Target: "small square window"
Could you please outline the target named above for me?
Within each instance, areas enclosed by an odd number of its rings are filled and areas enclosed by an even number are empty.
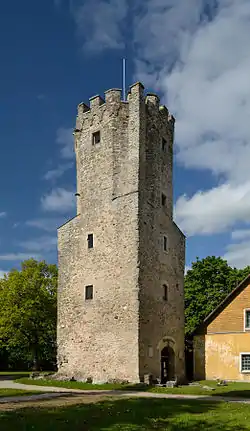
[[[93,243],[93,234],[88,234],[88,240],[87,238],[88,243],[88,247],[89,249],[93,248],[94,244]]]
[[[165,138],[162,138],[162,151],[165,152],[166,152],[167,144],[167,142]]]
[[[101,139],[100,135],[100,131],[96,131],[98,132],[93,133],[92,138],[92,144],[95,145],[99,144]]]
[[[163,299],[164,301],[168,301],[168,287],[165,283],[163,286]]]
[[[245,310],[245,328],[243,329],[247,330],[250,330],[250,310]]]
[[[163,193],[161,196],[161,202],[163,207],[167,206],[166,205],[166,197]]]
[[[85,300],[92,300],[93,298],[93,285],[89,285],[85,287]]]
[[[250,353],[241,353],[240,358],[241,364],[240,362],[241,373],[248,372],[250,373]]]
[[[167,238],[165,235],[163,238],[163,247],[164,251],[167,251],[168,244],[167,243]]]

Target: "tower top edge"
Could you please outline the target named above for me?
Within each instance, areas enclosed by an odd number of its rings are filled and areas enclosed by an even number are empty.
[[[123,90],[119,88],[111,88],[107,90],[103,93],[106,94],[110,92],[114,92],[115,91],[120,92]]]
[[[136,82],[128,87],[130,88],[130,89],[134,87],[135,86],[140,86],[143,90],[145,88],[143,84],[139,81]]]
[[[143,101],[147,105],[155,106],[161,113],[161,115],[165,115],[168,121],[172,122],[176,121],[174,117],[170,115],[168,108],[164,105],[160,105],[161,97],[156,92],[152,92],[144,93],[145,87],[139,80],[133,84],[129,86],[127,92],[127,96],[124,101],[121,96],[122,92],[122,88],[111,88],[105,91],[104,92],[104,98],[97,94],[89,98],[89,105],[82,102],[78,105],[78,114],[82,114],[87,113],[98,108],[102,107],[102,105],[106,106],[114,103],[116,104],[120,102],[126,104],[130,103],[131,97],[141,97],[141,101]]]

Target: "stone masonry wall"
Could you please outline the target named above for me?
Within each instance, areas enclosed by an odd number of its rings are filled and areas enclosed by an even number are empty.
[[[77,125],[80,131],[76,131],[77,176],[78,208],[80,215],[78,236],[79,236],[78,254],[70,265],[72,249],[76,246],[74,234],[63,229],[59,231],[59,273],[63,267],[63,272],[67,277],[60,276],[59,288],[62,290],[59,308],[60,321],[67,322],[67,336],[63,336],[63,328],[58,331],[58,340],[60,355],[67,357],[59,369],[59,373],[83,379],[91,378],[97,382],[119,379],[139,382],[138,327],[139,310],[138,301],[138,182],[139,158],[139,144],[129,138],[128,120],[128,104],[120,101],[120,91],[113,90],[106,93],[106,104],[98,97],[91,100],[91,110],[83,113],[80,124],[80,117]],[[93,285],[94,291],[93,300],[85,301],[85,285]],[[99,130],[101,135],[101,144],[92,145],[92,133]],[[94,236],[94,249],[87,249],[87,236],[91,232]],[[74,307],[63,301],[65,297],[74,297]],[[71,245],[66,247],[63,244],[71,236]],[[136,91],[132,92],[131,99],[138,97]],[[137,127],[138,120],[134,119],[134,127]]]
[[[140,202],[140,291],[140,376],[149,373],[155,378],[160,378],[161,368],[161,350],[170,340],[175,352],[175,368],[178,379],[183,381],[185,374],[184,349],[184,288],[185,240],[183,235],[173,221],[172,217],[173,211],[172,183],[173,153],[173,136],[174,120],[168,113],[166,107],[159,109],[159,98],[155,95],[149,95],[146,99],[146,111],[141,113],[144,119],[145,126],[141,133],[144,135],[141,153]],[[168,299],[164,301],[164,291],[163,284],[168,286]],[[167,236],[167,251],[163,251],[163,236]],[[162,204],[162,194],[165,194],[166,202]],[[166,141],[164,150],[162,146],[162,137]]]
[[[79,105],[75,133],[78,202],[77,207],[78,216],[60,228],[58,232],[58,253],[59,275],[58,300],[58,358],[59,374],[85,380],[90,378],[95,382],[104,382],[115,379],[137,382],[147,373],[151,373],[156,377],[160,377],[160,352],[168,340],[172,341],[176,356],[176,372],[181,379],[184,374],[184,313],[183,290],[185,247],[185,239],[172,220],[172,151],[174,122],[166,108],[159,109],[159,99],[155,96],[148,96],[145,101],[142,84],[138,83],[131,87],[127,102],[121,101],[121,90],[111,90],[105,93],[105,101],[99,96],[92,98],[89,107],[83,103]],[[86,285],[93,285],[93,300],[85,300],[85,289]],[[87,249],[87,234],[94,234],[94,248]],[[162,246],[163,234],[168,237],[168,251],[163,253]],[[101,142],[93,146],[93,133],[100,131]],[[163,301],[163,283],[168,285],[168,302]],[[166,152],[162,152],[161,137],[165,137],[167,143]],[[165,208],[161,204],[162,192],[166,197]]]

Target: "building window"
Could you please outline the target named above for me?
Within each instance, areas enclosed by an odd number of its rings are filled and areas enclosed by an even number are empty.
[[[161,196],[161,203],[164,208],[166,205],[166,197],[163,193]]]
[[[98,131],[92,134],[92,144],[94,145],[99,144],[101,139],[100,135],[100,131]]]
[[[163,299],[164,301],[168,301],[168,287],[165,283],[163,286]]]
[[[244,312],[244,330],[250,330],[250,309],[245,309]]]
[[[250,373],[250,353],[241,353],[240,356],[240,369],[241,373]]]
[[[165,138],[162,138],[162,151],[165,152],[166,152],[167,144],[167,142]]]
[[[168,247],[167,241],[167,237],[165,236],[163,236],[163,250],[166,251],[167,251],[167,245]]]
[[[148,355],[151,359],[153,356],[153,347],[152,346],[148,346]]]
[[[89,285],[85,287],[85,300],[92,300],[93,298],[93,285]]]
[[[93,248],[93,234],[88,234],[88,240],[87,238],[88,243],[88,247],[89,249]]]

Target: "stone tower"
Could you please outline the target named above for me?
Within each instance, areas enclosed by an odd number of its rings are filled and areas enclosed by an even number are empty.
[[[99,96],[90,98],[90,107],[82,103],[78,107],[76,127],[74,132],[77,174],[77,216],[58,229],[58,254],[59,274],[58,297],[58,375],[96,382],[106,382],[114,380],[134,382],[143,381],[145,374],[162,381],[184,378],[184,299],[183,294],[185,247],[185,237],[173,221],[172,177],[174,120],[165,106],[160,106],[158,96],[153,94],[144,95],[144,87],[140,82],[130,87],[127,101],[121,101],[121,90],[112,89],[105,92],[105,101]]]

